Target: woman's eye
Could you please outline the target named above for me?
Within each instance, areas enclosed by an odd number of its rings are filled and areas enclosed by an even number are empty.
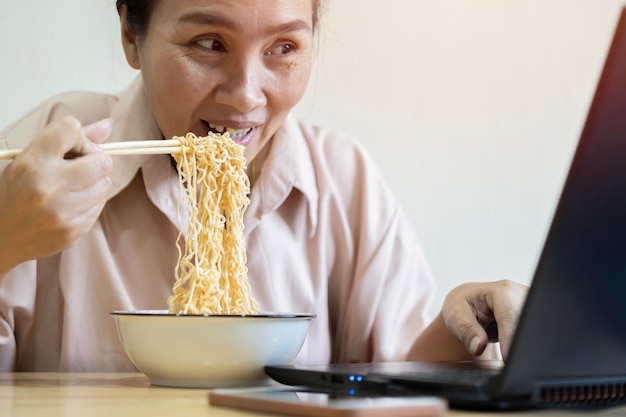
[[[267,51],[266,55],[287,55],[296,51],[296,46],[292,43],[282,43],[272,47],[271,49]]]
[[[206,49],[214,51],[223,52],[225,51],[225,47],[223,43],[220,41],[216,39],[210,38],[206,38],[204,39],[200,39],[196,41],[196,44]]]

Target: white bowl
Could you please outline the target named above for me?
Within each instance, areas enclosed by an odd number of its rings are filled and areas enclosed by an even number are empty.
[[[109,313],[114,317],[122,344],[129,358],[138,369],[145,374],[153,385],[183,387],[201,387],[206,388],[266,385],[271,382],[264,372],[264,365],[288,364],[292,362],[303,345],[310,322],[316,316],[312,314],[263,313],[256,315],[173,315],[164,310],[140,310],[136,311],[116,311]]]

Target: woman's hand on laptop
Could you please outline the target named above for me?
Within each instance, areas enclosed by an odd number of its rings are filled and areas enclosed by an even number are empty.
[[[507,280],[463,284],[453,289],[445,298],[441,312],[426,329],[422,332],[413,345],[408,355],[407,360],[456,360],[469,359],[488,355],[486,348],[489,342],[499,341],[502,357],[506,359],[510,345],[527,292],[529,287]]]
[[[527,292],[529,287],[507,280],[502,280],[494,282],[474,283],[463,284],[455,288],[449,293],[444,301],[441,314],[447,328],[457,339],[461,341],[469,353],[475,356],[479,356],[484,353],[488,342],[500,342],[501,356],[506,359],[510,345]]]

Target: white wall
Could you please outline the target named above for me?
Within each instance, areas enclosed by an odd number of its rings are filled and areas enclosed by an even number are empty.
[[[51,95],[63,91],[83,89],[97,91],[116,92],[122,90],[132,77],[133,72],[126,63],[120,46],[119,25],[114,0],[22,0],[16,1],[0,0],[0,130],[28,110]]]
[[[320,50],[309,93],[297,109],[299,116],[314,122],[331,125],[359,137],[372,153],[418,232],[440,284],[437,307],[448,289],[464,281],[508,278],[528,283],[574,147],[583,123],[623,0],[331,0],[323,22]],[[121,52],[114,0],[3,1],[0,22],[1,75],[0,80],[0,129],[43,99],[56,92],[79,89],[118,92],[135,74],[126,65]]]

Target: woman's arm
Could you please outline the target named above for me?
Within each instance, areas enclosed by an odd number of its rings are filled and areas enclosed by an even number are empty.
[[[485,349],[490,338],[486,329],[492,327],[494,322],[497,324],[497,334],[502,356],[505,360],[527,292],[528,287],[506,280],[492,282],[463,284],[452,290],[446,297],[441,312],[435,319],[420,335],[413,345],[408,356],[408,360],[457,360],[481,358],[487,358],[492,353]]]

